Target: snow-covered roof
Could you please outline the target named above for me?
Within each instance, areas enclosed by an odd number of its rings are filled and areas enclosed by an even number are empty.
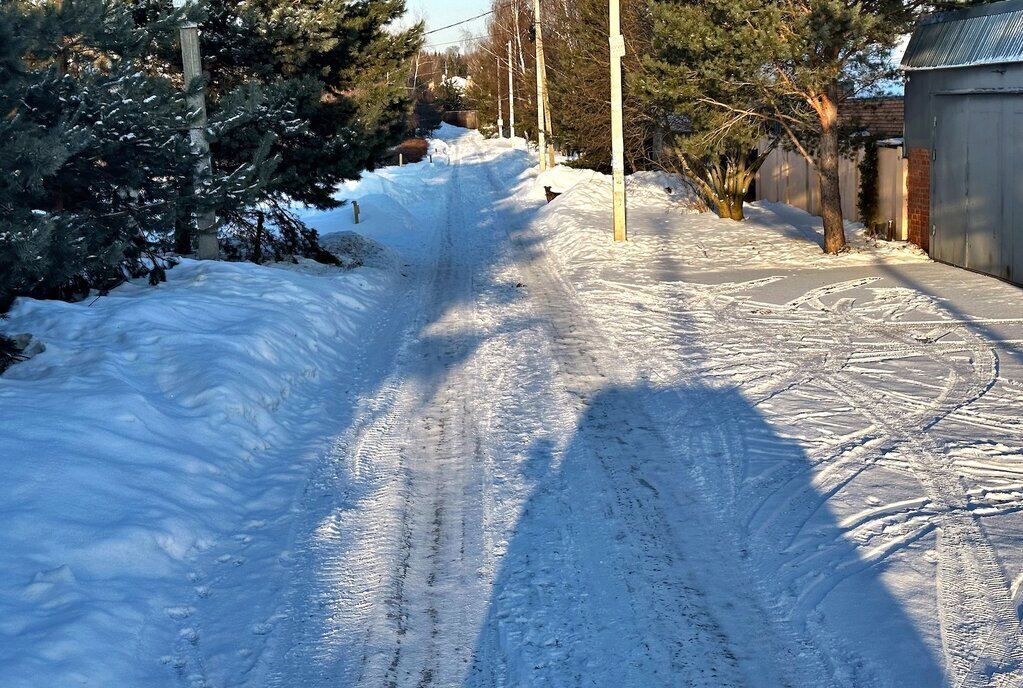
[[[936,13],[923,18],[912,35],[901,64],[903,71],[933,69],[1023,61],[1023,0],[1006,0],[959,11]]]
[[[465,78],[460,76],[450,76],[443,82],[463,92],[467,90],[470,82]]]

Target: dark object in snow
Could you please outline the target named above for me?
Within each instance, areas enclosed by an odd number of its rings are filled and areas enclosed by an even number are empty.
[[[21,347],[12,339],[6,336],[0,335],[0,374],[15,363],[25,360]]]
[[[519,282],[520,283],[516,283],[515,288],[520,289],[525,287],[525,285],[523,283]]]
[[[0,375],[12,365],[29,359],[45,350],[45,346],[29,334],[24,334],[13,337],[8,337],[0,334]]]
[[[405,164],[411,164],[420,162],[428,156],[429,148],[428,140],[418,137],[407,139],[397,146],[389,150],[387,155],[384,160],[384,165],[394,166],[399,164],[399,156],[402,156]]]
[[[544,187],[547,203],[550,203],[559,196],[561,195],[561,193],[552,191],[552,186],[546,186]]]
[[[895,241],[895,223],[893,219],[886,222],[877,222],[872,224],[867,230],[867,236],[876,239],[891,241]]]

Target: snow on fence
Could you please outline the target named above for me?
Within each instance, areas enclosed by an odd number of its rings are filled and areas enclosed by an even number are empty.
[[[804,210],[814,215],[821,215],[820,193],[815,171],[798,152],[776,148],[769,156],[756,177],[756,199],[784,203]],[[902,146],[878,146],[879,213],[882,220],[894,220],[897,239],[906,239],[908,222],[906,200],[907,161],[902,157]],[[854,157],[844,155],[840,160],[840,177],[843,215],[847,220],[862,221],[857,210],[857,200],[860,181],[859,163],[863,160],[863,149],[858,149]]]

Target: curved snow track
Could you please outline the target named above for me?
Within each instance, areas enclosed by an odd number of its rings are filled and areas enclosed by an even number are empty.
[[[1001,407],[1023,400],[1023,389],[999,378],[999,350],[967,323],[911,290],[874,289],[872,278],[839,281],[779,303],[755,298],[783,277],[709,286],[677,281],[628,285],[625,263],[601,272],[548,255],[544,237],[530,226],[536,206],[510,194],[526,165],[523,155],[468,135],[448,142],[449,165],[438,170],[443,190],[420,218],[438,229],[436,244],[410,269],[409,288],[372,336],[371,359],[391,372],[360,401],[354,423],[339,438],[299,502],[294,547],[278,623],[250,679],[254,685],[368,687],[529,686],[1006,686],[1023,684],[1018,590],[984,527],[983,516],[1023,512],[1023,470],[998,472],[993,460],[956,458],[935,430],[956,422],[960,435],[1014,422],[984,404],[996,388]]]

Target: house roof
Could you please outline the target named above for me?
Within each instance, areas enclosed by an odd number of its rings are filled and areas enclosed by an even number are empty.
[[[840,125],[847,130],[865,131],[872,136],[898,137],[903,135],[904,121],[904,99],[900,96],[884,96],[886,97],[854,98],[843,101],[839,107],[839,115]]]
[[[1023,61],[1023,0],[1006,0],[957,11],[931,14],[922,19],[912,35],[901,64],[902,69],[906,71],[958,67]]]

